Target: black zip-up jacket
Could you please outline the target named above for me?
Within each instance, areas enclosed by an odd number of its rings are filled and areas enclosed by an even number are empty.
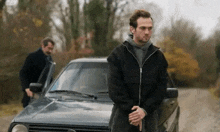
[[[107,58],[109,65],[109,76],[108,81],[109,91],[109,95],[117,107],[121,110],[128,114],[132,112],[131,108],[136,105],[140,106],[142,108],[149,114],[156,110],[164,98],[166,92],[167,84],[167,69],[168,65],[166,60],[162,52],[156,47],[152,45],[149,48],[146,55],[144,57],[142,66],[138,64],[138,61],[132,46],[126,41],[121,45],[117,46]],[[114,117],[114,113],[113,114]]]

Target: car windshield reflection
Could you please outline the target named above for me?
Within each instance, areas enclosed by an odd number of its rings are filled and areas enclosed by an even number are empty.
[[[107,77],[108,67],[108,63],[95,63],[88,62],[90,63],[84,62],[80,63],[78,62],[76,63],[71,63],[56,81],[52,87],[49,92],[50,93],[54,91],[73,91],[89,95],[94,95],[105,92],[106,94],[108,90],[107,85]]]
[[[49,92],[50,93],[64,93],[69,94],[80,95],[85,97],[89,97],[92,98],[97,99],[97,96],[92,94],[87,94],[74,91],[70,90],[54,90]]]

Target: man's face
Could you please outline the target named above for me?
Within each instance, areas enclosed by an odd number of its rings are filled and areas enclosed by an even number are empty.
[[[54,46],[55,45],[52,45],[51,41],[50,43],[49,41],[47,46],[44,46],[42,43],[42,49],[45,55],[50,55],[52,53]]]
[[[133,39],[135,42],[136,43],[141,46],[142,46],[149,41],[150,38],[152,34],[152,30],[153,26],[152,19],[150,18],[145,18],[141,17],[137,19],[137,26],[136,30],[135,28],[131,26],[130,29],[130,30],[133,34]]]

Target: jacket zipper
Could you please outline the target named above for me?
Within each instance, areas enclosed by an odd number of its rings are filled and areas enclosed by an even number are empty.
[[[140,70],[140,78],[139,91],[139,100],[138,104],[140,107],[141,96],[141,91],[142,93],[141,89],[142,77],[142,69],[145,62],[154,54],[157,50],[156,50],[147,57],[142,64],[142,67],[140,64],[138,60],[133,53],[129,50],[127,46],[125,44],[125,46],[129,52],[130,53],[131,53],[134,58],[135,58],[138,63]]]
[[[156,50],[152,53],[143,61],[142,66],[140,64],[138,60],[133,53],[129,50],[127,46],[125,44],[125,46],[129,52],[130,53],[131,53],[134,58],[135,58],[138,63],[140,70],[140,78],[139,91],[139,99],[138,106],[140,106],[141,101],[140,103],[141,99],[141,91],[142,93],[141,89],[142,77],[142,69],[145,62],[154,54],[157,50]],[[143,125],[143,120],[142,123]],[[143,131],[143,126],[142,129]]]
[[[138,105],[140,106],[141,96],[141,91],[142,93],[141,89],[142,77],[142,70],[143,64],[141,68],[140,66],[140,78],[139,91],[139,101]]]

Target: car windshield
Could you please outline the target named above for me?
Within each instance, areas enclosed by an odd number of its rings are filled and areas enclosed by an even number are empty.
[[[52,87],[49,92],[58,91],[56,92],[63,91],[75,91],[80,93],[91,94],[89,95],[100,93],[107,93],[108,90],[107,85],[107,81],[108,63],[106,62],[101,62],[103,63],[97,62],[74,62],[69,65],[60,76]]]

